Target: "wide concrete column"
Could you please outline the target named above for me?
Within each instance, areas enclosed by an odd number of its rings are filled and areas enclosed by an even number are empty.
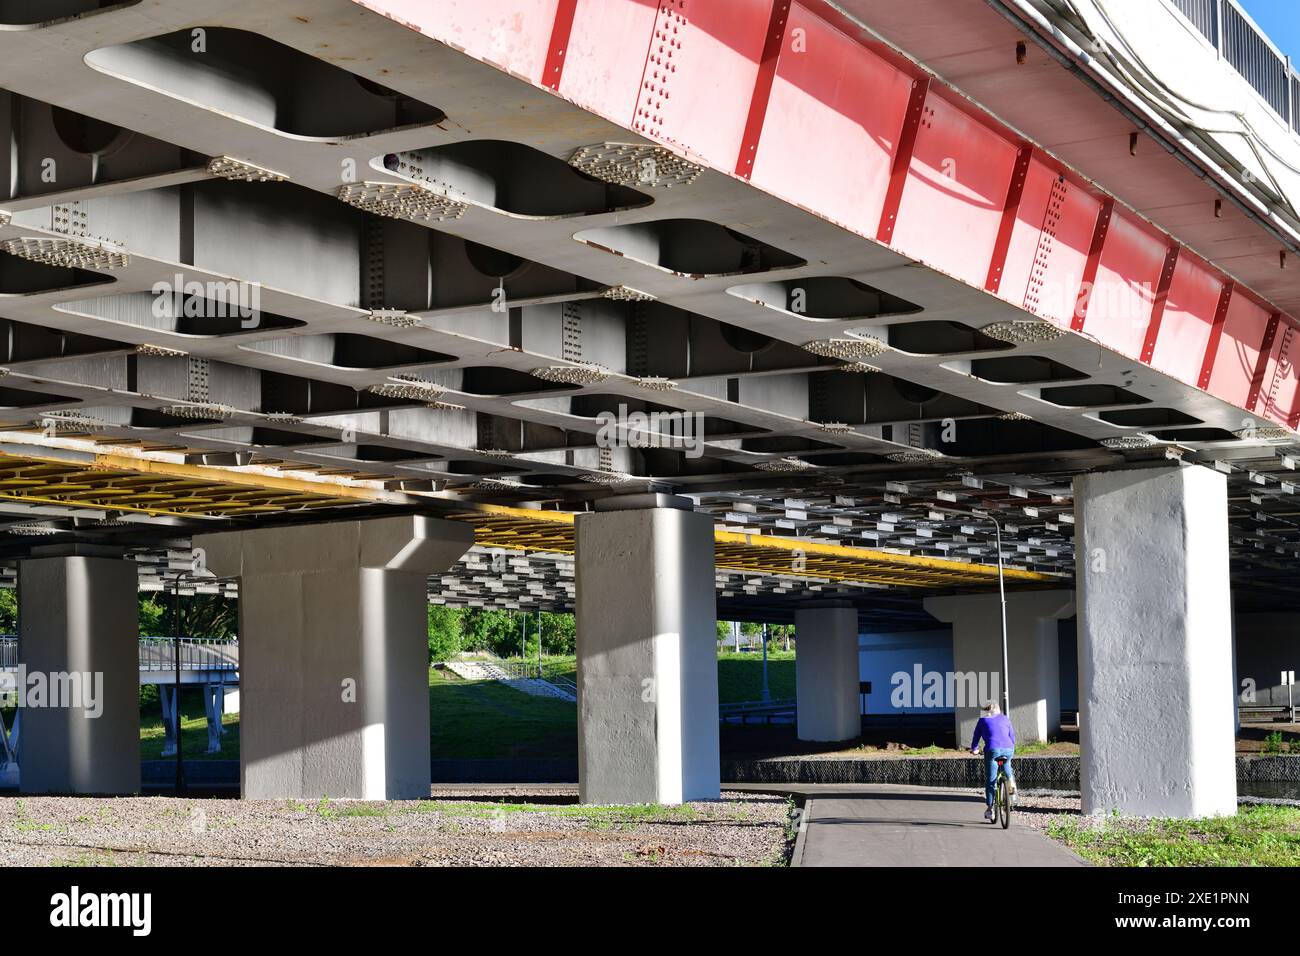
[[[692,513],[690,500],[664,495],[620,496],[598,504],[598,510],[576,518],[577,662],[580,799],[595,804],[679,803],[720,797],[720,775],[713,522],[708,515]]]
[[[27,699],[22,706],[19,787],[23,794],[123,795],[139,793],[141,784],[139,694],[137,571],[135,564],[96,548],[37,548],[32,558],[19,561],[18,678],[25,682]]]
[[[1224,475],[1201,466],[1176,466],[1082,475],[1075,479],[1077,578],[1080,596],[1079,647],[1082,812],[1118,811],[1125,814],[1194,817],[1236,813],[1233,700],[1226,683],[1232,667],[1226,479]]]
[[[1011,719],[1019,742],[1046,741],[1060,733],[1060,693],[1058,620],[1075,614],[1073,591],[1008,592],[1007,596],[1007,636]],[[985,695],[1002,701],[1003,680],[1001,603],[998,592],[924,598],[924,609],[939,620],[953,625],[953,677],[948,683],[955,691],[955,725],[958,746],[969,746]]]
[[[807,741],[843,741],[857,738],[861,733],[859,681],[858,613],[852,605],[840,603],[802,607],[795,611],[796,657],[797,739]]]
[[[446,569],[474,543],[470,526],[416,515],[219,533],[195,538],[209,569],[219,576],[240,578],[241,795],[251,799],[302,798],[413,799],[427,796],[430,784],[427,633],[427,574]]]

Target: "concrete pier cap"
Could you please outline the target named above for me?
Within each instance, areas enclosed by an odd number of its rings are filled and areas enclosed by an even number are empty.
[[[219,577],[360,568],[430,574],[453,564],[474,544],[474,533],[470,525],[425,516],[407,515],[401,516],[261,528],[195,536],[194,544],[205,567]]]
[[[1009,675],[1003,675],[1001,598],[997,592],[929,597],[922,602],[926,612],[953,627],[954,690],[963,690],[969,685],[960,678],[975,673],[978,687],[988,687],[990,696],[1002,703],[1003,681],[1009,685],[1010,716],[1019,742],[1045,742],[1060,732],[1060,686],[1058,620],[1074,616],[1077,607],[1073,590],[1009,591],[1006,596],[1006,616]],[[954,710],[958,746],[968,745],[985,700],[951,700]]]

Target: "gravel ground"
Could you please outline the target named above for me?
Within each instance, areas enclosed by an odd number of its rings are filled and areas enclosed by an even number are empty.
[[[227,799],[35,797],[0,797],[0,866],[43,865],[103,866],[124,865],[223,866],[265,865],[558,866],[672,865],[676,866],[785,865],[790,807],[782,797],[726,792],[720,801],[672,807],[580,807],[575,788],[486,787],[432,790],[429,802],[342,802],[250,801]]]
[[[1013,818],[1013,826],[1028,826],[1045,832],[1053,820],[1063,815],[1077,817],[1082,810],[1078,792],[1045,791],[1022,791],[1016,795],[1017,801]]]

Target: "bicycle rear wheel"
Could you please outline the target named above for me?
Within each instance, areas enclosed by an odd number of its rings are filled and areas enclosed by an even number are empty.
[[[1008,779],[1004,772],[999,774],[996,796],[997,813],[998,819],[1003,829],[1007,829],[1010,823],[1011,815],[1010,789]]]

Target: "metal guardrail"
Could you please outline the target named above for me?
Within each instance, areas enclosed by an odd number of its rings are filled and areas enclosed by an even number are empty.
[[[1300,75],[1292,69],[1289,57],[1282,53],[1256,26],[1236,0],[1169,0],[1172,4],[1243,78],[1248,82],[1292,130],[1300,131]]]
[[[510,679],[542,679],[576,691],[576,686],[568,674],[568,670],[571,665],[566,662],[554,662],[544,661],[540,664],[535,660],[523,660],[517,659],[499,659],[492,662],[507,674]]]
[[[576,697],[578,689],[575,681],[566,676],[558,674],[545,678],[548,682],[572,694]]]
[[[239,645],[237,640],[223,640],[187,637],[180,639],[180,666],[183,671],[237,670],[239,665]],[[139,640],[139,667],[145,671],[165,671],[176,669],[175,640],[169,637],[146,637]],[[17,637],[0,635],[0,668],[13,668],[17,666]]]
[[[783,720],[793,718],[797,710],[797,701],[793,697],[763,701],[747,701],[719,705],[719,720],[723,723],[738,723],[743,725],[753,722],[769,724],[775,719],[779,718]]]
[[[719,705],[719,713],[726,714],[757,713],[765,711],[794,709],[797,703],[795,698],[784,698],[764,701],[746,701]]]
[[[221,640],[201,638],[179,638],[180,669],[184,671],[237,670],[239,663],[239,645],[237,640]],[[140,638],[140,670],[174,670],[176,666],[176,639],[165,637]]]

